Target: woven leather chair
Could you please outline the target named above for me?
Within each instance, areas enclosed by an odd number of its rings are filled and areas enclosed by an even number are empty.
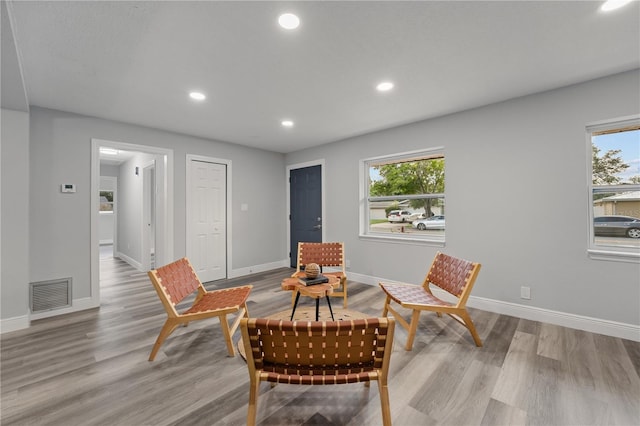
[[[167,313],[168,317],[154,345],[148,361],[153,361],[160,347],[164,341],[175,329],[180,324],[186,325],[192,321],[218,317],[221,324],[229,355],[234,357],[235,353],[232,337],[239,324],[242,317],[248,317],[246,301],[252,288],[252,285],[209,291],[204,288],[191,264],[187,258],[183,258],[172,263],[147,272]],[[176,309],[176,305],[196,291],[195,300],[190,308],[180,314]],[[239,313],[231,328],[227,320],[227,314]]]
[[[480,264],[457,258],[438,252],[424,281],[422,286],[392,283],[378,283],[386,295],[382,316],[386,317],[389,311],[402,326],[408,330],[408,337],[405,349],[411,350],[419,321],[420,311],[434,311],[440,317],[444,312],[469,329],[477,347],[482,347],[482,342],[466,309],[466,303],[480,269]],[[436,286],[457,298],[456,304],[445,301],[435,296],[431,291],[430,285]],[[405,308],[413,310],[410,324],[395,310],[390,305],[392,301]]]
[[[325,242],[321,243],[309,242],[298,242],[298,255],[296,272],[291,277],[305,277],[304,267],[308,264],[313,263],[320,265],[322,275],[333,275],[340,279],[340,290],[333,292],[330,297],[343,297],[343,307],[347,309],[347,279],[345,269],[345,261],[344,244],[341,242]],[[339,271],[331,271],[327,272],[322,269],[329,267],[339,268]],[[292,305],[295,301],[296,291],[292,292]]]
[[[395,323],[393,318],[377,318],[337,321],[288,321],[272,319],[251,318],[242,320],[240,324],[250,377],[250,388],[247,425],[256,425],[257,404],[260,382],[264,382],[306,385],[318,385],[341,384],[377,381],[379,386],[383,424],[391,426],[391,419],[387,380],[390,357],[393,346],[393,336]]]

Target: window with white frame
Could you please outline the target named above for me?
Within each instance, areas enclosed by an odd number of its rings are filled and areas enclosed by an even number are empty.
[[[99,196],[100,204],[99,211],[102,213],[106,212],[113,213],[114,208],[114,191],[108,190],[99,190]]]
[[[640,118],[634,118],[615,120],[587,127],[588,147],[590,153],[589,172],[589,205],[589,250],[592,255],[626,259],[631,258],[640,259]]]
[[[403,239],[444,243],[445,239],[445,163],[444,150],[440,148],[425,150],[361,160],[363,205],[361,213],[361,236],[382,238]]]

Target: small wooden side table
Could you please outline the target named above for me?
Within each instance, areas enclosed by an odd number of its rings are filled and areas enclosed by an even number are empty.
[[[283,290],[295,292],[295,298],[290,319],[293,320],[297,305],[301,294],[316,299],[316,321],[318,321],[319,315],[319,299],[325,297],[331,314],[332,320],[334,319],[330,301],[329,295],[332,294],[334,289],[340,285],[340,279],[334,276],[327,275],[328,283],[318,284],[310,286],[306,286],[299,282],[298,278],[292,277],[283,279],[281,286]]]

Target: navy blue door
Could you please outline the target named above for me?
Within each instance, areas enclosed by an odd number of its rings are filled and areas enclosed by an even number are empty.
[[[298,242],[322,242],[322,199],[321,166],[318,165],[299,169],[291,169],[290,174],[290,237],[291,259],[291,267],[296,267],[297,261],[297,252]]]

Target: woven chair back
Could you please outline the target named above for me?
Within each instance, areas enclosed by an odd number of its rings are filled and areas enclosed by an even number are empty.
[[[298,265],[300,266],[315,263],[322,267],[323,266],[327,266],[331,267],[338,266],[343,266],[343,243],[339,242],[327,242],[321,243],[303,242],[299,242],[298,253]]]
[[[437,253],[435,258],[429,271],[424,285],[426,286],[430,283],[458,297],[460,297],[469,283],[472,273],[476,264],[469,261],[452,257],[443,253]]]
[[[194,292],[201,284],[196,274],[187,258],[182,258],[170,264],[158,268],[153,272],[169,299],[169,302],[174,306],[182,301],[186,297]]]
[[[270,376],[267,381],[307,384],[321,383],[351,383],[369,380],[367,373],[382,368],[387,338],[393,325],[390,326],[391,318],[373,318],[353,320],[312,322],[306,321],[293,322],[281,320],[255,318],[247,320],[247,327],[252,354],[255,368]]]

